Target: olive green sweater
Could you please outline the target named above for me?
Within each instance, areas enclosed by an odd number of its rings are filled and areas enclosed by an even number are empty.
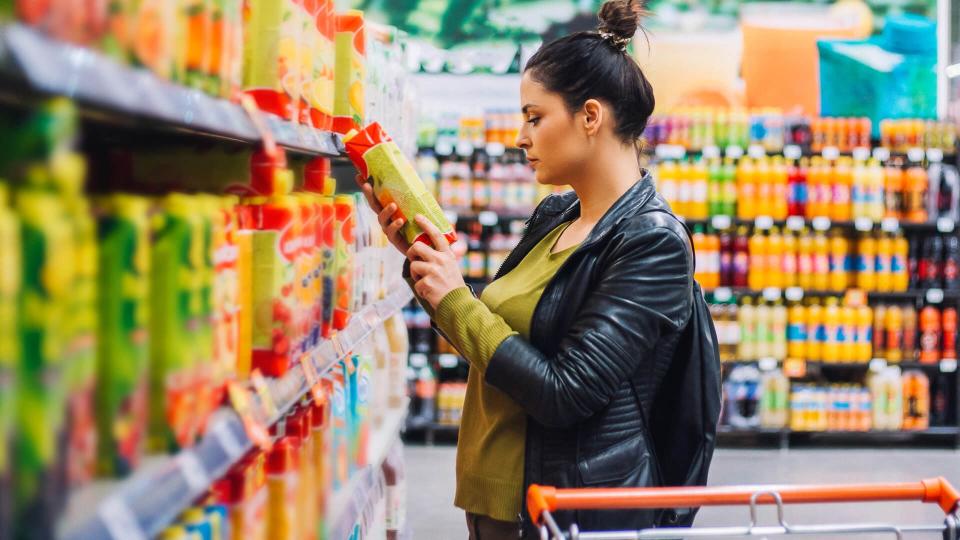
[[[484,382],[484,374],[489,361],[502,341],[515,333],[528,340],[533,313],[546,286],[576,246],[554,253],[550,253],[567,224],[563,224],[555,229],[536,245],[514,269],[488,286],[479,299],[474,298],[466,286],[448,293],[437,307],[434,319],[440,329],[470,364],[466,396],[460,429],[457,453],[457,482],[455,505],[468,512],[506,521],[517,521],[524,500],[523,483],[526,419],[524,411],[505,394]]]

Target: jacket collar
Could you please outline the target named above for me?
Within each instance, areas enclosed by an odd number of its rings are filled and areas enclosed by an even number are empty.
[[[647,170],[643,170],[641,178],[617,200],[614,204],[604,215],[581,245],[583,247],[591,245],[602,239],[622,220],[634,215],[654,198],[656,191],[652,176]],[[580,210],[580,201],[573,191],[554,198],[541,209],[544,221],[559,215],[563,217],[558,222],[563,222],[578,217]]]

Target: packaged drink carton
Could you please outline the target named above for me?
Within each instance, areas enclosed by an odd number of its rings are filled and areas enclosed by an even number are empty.
[[[320,334],[320,288],[322,281],[317,274],[322,264],[320,253],[316,243],[317,237],[317,224],[319,217],[314,206],[315,196],[307,193],[297,193],[295,196],[297,201],[300,221],[301,245],[301,253],[297,260],[297,295],[299,310],[298,333],[305,338],[301,341],[300,353],[305,353],[317,344]]]
[[[134,65],[143,66],[163,78],[168,79],[173,76],[176,65],[177,30],[178,2],[166,0],[140,0],[129,2],[130,12],[129,24],[132,31],[128,36],[129,53]]]
[[[362,177],[371,179],[375,195],[384,207],[393,201],[399,208],[394,218],[402,218],[406,220],[402,232],[409,243],[418,241],[429,242],[429,238],[414,221],[416,215],[423,215],[433,223],[446,237],[451,244],[456,241],[456,233],[445,217],[435,198],[429,193],[413,167],[402,153],[399,148],[376,122],[363,130],[344,139],[348,155]]]
[[[5,0],[0,7],[0,18],[6,21],[12,20],[14,12],[22,23],[35,27],[59,40],[81,45],[90,45],[102,36],[106,26],[107,4],[100,2],[91,3],[75,2],[38,2],[31,0]]]
[[[335,85],[333,130],[344,135],[352,130],[360,129],[365,120],[365,87],[366,73],[364,16],[362,11],[349,10],[345,13],[336,15],[336,28],[335,41],[336,59],[334,71]]]
[[[289,414],[285,422],[285,436],[292,438],[298,442],[298,475],[296,503],[296,511],[301,527],[301,538],[311,538],[309,531],[310,527],[315,521],[313,500],[315,500],[314,488],[313,453],[313,441],[308,414],[309,409],[301,408]]]
[[[65,500],[66,482],[66,450],[63,446],[66,403],[66,382],[63,364],[69,336],[66,329],[71,307],[71,288],[74,282],[73,234],[60,197],[44,190],[25,188],[16,193],[16,208],[21,221],[20,254],[22,283],[18,307],[20,321],[15,423],[14,494],[15,528],[52,534],[53,523]]]
[[[5,184],[0,184],[0,267],[5,269],[0,275],[0,537],[12,538],[13,514],[13,493],[12,478],[14,461],[12,442],[14,427],[17,385],[16,380],[20,346],[18,332],[18,299],[21,289],[21,235],[19,219],[10,206],[9,193]]]
[[[233,100],[242,89],[243,81],[244,40],[244,0],[224,0],[223,18],[220,22],[220,40],[217,40],[218,27],[216,20],[214,27],[214,39],[222,44],[219,59],[215,55],[214,65],[219,64],[221,85],[220,95],[225,98]]]
[[[310,421],[310,428],[313,439],[312,455],[314,479],[313,480],[317,514],[315,538],[324,538],[326,530],[327,498],[331,491],[330,478],[330,432],[329,425],[330,403],[327,395],[325,395],[320,403],[314,402],[310,403],[311,410]]]
[[[268,497],[266,519],[267,538],[281,540],[301,540],[299,529],[300,521],[296,511],[297,507],[299,476],[299,443],[291,437],[283,437],[274,446],[267,456],[266,468]]]
[[[288,120],[298,119],[301,88],[301,77],[299,65],[300,18],[298,14],[299,7],[294,0],[251,0],[245,3],[247,15],[244,40],[244,61],[243,90],[256,101],[259,108]]]
[[[190,445],[195,434],[195,419],[202,405],[193,385],[193,377],[201,362],[202,337],[199,331],[202,316],[201,281],[204,246],[202,240],[201,225],[197,216],[197,201],[187,195],[171,194],[161,204],[162,210],[155,215],[153,222],[152,264],[150,274],[150,420],[149,450],[156,452],[171,452]]]
[[[321,251],[322,263],[322,305],[321,334],[324,339],[332,337],[337,285],[336,248],[336,232],[335,205],[333,197],[325,197],[320,198],[320,225],[322,237]]]
[[[370,404],[372,388],[372,380],[374,361],[368,348],[363,354],[354,356],[353,360],[355,367],[356,393],[356,418],[355,459],[358,469],[368,465],[367,449],[370,435]]]
[[[236,375],[241,380],[247,380],[252,370],[253,287],[253,243],[254,231],[249,229],[243,229],[244,219],[249,219],[250,210],[241,203],[235,207],[237,223],[235,238],[237,253],[237,302],[236,309],[237,339],[235,363]]]
[[[150,243],[147,200],[135,196],[118,194],[102,200],[102,216],[98,224],[100,245],[98,294],[99,314],[97,388],[98,431],[99,435],[98,470],[103,475],[122,476],[130,473],[139,463],[147,428],[148,395],[149,335]]]
[[[230,471],[223,480],[219,481],[214,487],[217,499],[225,505],[227,509],[229,534],[224,538],[231,540],[266,540],[266,508],[267,496],[263,466],[263,454],[259,453],[243,460]]]
[[[212,261],[214,272],[212,291],[213,313],[213,354],[215,370],[215,394],[212,400],[214,407],[220,402],[226,380],[236,376],[236,365],[239,348],[239,327],[240,293],[238,231],[239,225],[235,208],[238,200],[231,196],[223,196],[212,202],[215,222],[212,238]]]
[[[218,10],[220,0],[178,0],[176,17],[178,30],[175,69],[176,80],[182,84],[208,92],[212,89],[216,93],[219,89],[212,85],[209,74],[213,49],[213,30],[214,12]]]
[[[335,221],[334,225],[335,233],[335,259],[334,263],[335,289],[333,320],[333,327],[336,331],[345,329],[352,313],[353,291],[354,285],[353,281],[355,238],[355,199],[349,195],[339,195],[334,198]]]
[[[107,28],[100,42],[100,49],[109,56],[121,62],[127,62],[130,57],[130,45],[135,31],[134,24],[134,0],[110,0],[107,9],[106,22]],[[25,3],[34,3],[29,0],[24,0]]]

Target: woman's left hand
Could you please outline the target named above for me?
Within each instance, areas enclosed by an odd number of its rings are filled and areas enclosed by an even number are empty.
[[[432,222],[422,215],[417,215],[415,221],[428,235],[434,247],[422,242],[415,242],[407,252],[407,256],[411,263],[410,268],[411,276],[415,282],[414,289],[417,295],[436,309],[447,294],[465,285],[457,258],[446,238]]]

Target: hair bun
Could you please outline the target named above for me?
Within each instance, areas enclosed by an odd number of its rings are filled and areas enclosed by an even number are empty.
[[[621,40],[629,40],[633,38],[640,26],[641,19],[648,15],[644,0],[608,0],[602,6],[599,12],[599,20],[598,31],[602,33],[608,33]]]

